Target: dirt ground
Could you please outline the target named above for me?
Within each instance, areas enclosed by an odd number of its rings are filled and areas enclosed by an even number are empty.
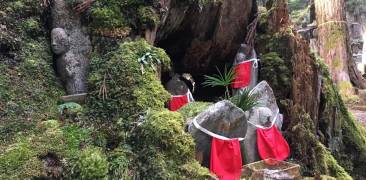
[[[366,128],[366,111],[364,110],[358,110],[353,108],[349,108],[350,113],[355,117],[358,121],[359,122]]]

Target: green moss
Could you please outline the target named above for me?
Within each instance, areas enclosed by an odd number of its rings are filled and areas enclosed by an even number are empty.
[[[9,11],[14,11],[12,12],[21,11],[24,9],[25,5],[22,1],[18,0],[19,1],[15,1],[11,3],[9,3],[9,5],[7,9]]]
[[[57,83],[57,79],[53,70],[53,59],[50,46],[49,39],[40,17],[43,10],[38,1],[23,0],[13,1],[7,0],[0,4],[0,11],[6,12],[6,17],[2,18],[2,25],[6,26],[5,30],[0,31],[0,45],[4,54],[0,55],[2,60],[0,64],[0,133],[1,138],[0,144],[4,144],[9,143],[14,140],[14,136],[19,132],[26,133],[33,131],[37,122],[50,119],[57,118],[57,102],[60,96],[64,94],[61,85]]]
[[[22,174],[25,179],[27,179],[31,177],[43,177],[47,176],[47,172],[44,167],[44,162],[37,157],[33,157],[27,161],[23,164],[22,165],[20,169],[20,172],[14,173],[17,174]]]
[[[117,179],[124,179],[128,180],[133,178],[131,176],[130,173],[130,166],[132,159],[131,155],[129,154],[133,153],[129,151],[126,147],[121,147],[123,148],[117,148],[113,150],[114,151],[108,153],[109,171],[109,175]]]
[[[107,157],[102,153],[100,149],[96,148],[87,148],[82,151],[78,156],[73,168],[73,176],[78,178],[87,180],[100,179],[106,179],[108,171],[108,164]]]
[[[338,86],[339,92],[341,96],[344,101],[345,102],[349,103],[353,102],[357,102],[359,98],[359,97],[355,95],[353,95],[353,90],[354,92],[353,85],[348,81],[341,81]]]
[[[328,24],[323,27],[323,28],[327,27],[329,35],[325,41],[324,47],[326,52],[327,52],[339,46],[339,42],[343,42],[341,40],[346,38],[344,34],[346,33],[343,30],[343,24]]]
[[[206,109],[207,109],[208,106],[212,104],[211,103],[205,102],[194,101],[196,102],[192,102],[184,106],[180,109],[177,111],[183,115],[184,119],[186,119],[194,117]]]
[[[342,68],[341,60],[339,56],[337,56],[333,59],[332,64],[332,66],[336,69],[338,69]]]
[[[153,1],[147,1],[137,0],[133,1],[129,0],[102,0],[97,2],[93,5],[91,14],[93,18],[92,26],[103,34],[107,34],[110,36],[122,36],[121,34],[126,33],[121,31],[121,29],[132,29],[133,32],[138,33],[142,33],[144,30],[149,29],[156,27],[160,20],[160,17],[158,13],[158,9],[156,9]]]
[[[261,79],[262,80],[266,80],[271,86],[275,91],[274,91],[277,98],[284,99],[286,98],[288,93],[287,91],[282,88],[285,87],[291,87],[291,70],[286,62],[275,52],[269,52],[271,53],[264,54],[261,58],[262,68],[260,69]],[[291,88],[285,88],[288,90]],[[281,94],[277,93],[281,91]]]
[[[321,163],[320,164],[320,169],[324,171],[323,172],[324,174],[328,174],[339,179],[350,180],[354,179],[345,171],[343,167],[341,167],[331,153],[328,151],[326,149],[321,143],[318,143],[319,159]]]
[[[163,111],[154,113],[148,115],[146,122],[142,125],[144,135],[146,138],[144,139],[145,143],[153,144],[153,145],[162,147],[160,148],[167,153],[177,161],[182,160],[192,159],[193,155],[194,145],[193,140],[190,135],[184,132],[184,122],[183,118],[180,113],[171,112],[167,110]]]
[[[38,121],[57,117],[57,101],[63,93],[62,90],[58,84],[54,73],[52,69],[52,58],[51,53],[47,51],[48,46],[45,39],[42,39],[38,42],[24,43],[21,50],[21,55],[23,62],[13,69],[4,65],[4,69],[0,73],[0,83],[6,86],[0,86],[0,92],[4,92],[7,97],[3,99],[0,99],[1,104],[8,104],[3,110],[6,114],[3,121],[0,122],[0,132],[5,138],[3,139],[10,139],[17,131],[24,129],[28,129],[33,126]]]
[[[25,21],[21,22],[20,27],[27,33],[31,36],[35,36],[39,34],[40,33],[42,29],[41,30],[39,19],[34,18],[31,18],[27,19]]]
[[[138,8],[138,14],[140,22],[144,28],[144,25],[146,28],[151,29],[155,27],[159,24],[160,18],[153,8],[151,7],[142,7]]]
[[[286,133],[286,137],[288,138],[291,148],[293,158],[302,160],[297,163],[301,164],[302,173],[306,174],[310,174],[313,176],[323,174],[332,176],[337,178],[344,179],[352,179],[342,166],[339,165],[339,164],[329,150],[326,149],[324,145],[320,143],[314,133],[315,128],[313,122],[310,117],[301,107],[297,106],[291,106],[291,104],[287,104],[288,108],[289,108],[291,113],[291,117],[295,117],[297,118],[292,120]]]
[[[59,123],[53,119],[49,121],[42,122],[36,127],[40,128],[38,133],[26,135],[19,135],[19,137],[15,143],[4,147],[4,151],[0,151],[0,177],[13,177],[13,179],[30,179],[34,177],[38,177],[44,175],[47,167],[44,166],[40,158],[50,153],[55,155],[59,160],[64,159],[66,164],[73,158],[79,154],[82,146],[87,146],[91,144],[91,136],[90,131],[73,125],[61,127]]]
[[[71,102],[63,104],[62,104],[58,106],[58,110],[60,114],[61,115],[66,117],[67,118],[72,117],[70,118],[74,118],[80,116],[83,111],[83,107],[80,104],[76,103]]]
[[[338,150],[332,150],[332,154],[336,157],[337,161],[355,178],[364,177],[366,176],[365,172],[361,169],[366,168],[366,139],[364,130],[355,120],[349,113],[341,97],[340,93],[338,89],[333,83],[327,67],[321,59],[317,59],[317,62],[322,69],[323,73],[323,87],[322,91],[324,98],[324,108],[321,112],[321,122],[324,126],[330,128],[322,131],[328,131],[333,132],[332,138],[336,138],[341,137],[342,141]],[[332,119],[336,118],[335,121]]]
[[[140,41],[130,42],[121,44],[117,50],[102,58],[97,58],[92,64],[92,70],[89,81],[90,93],[91,95],[88,100],[89,114],[102,121],[117,122],[118,118],[123,127],[131,125],[129,123],[134,120],[134,116],[149,109],[160,109],[164,108],[164,104],[169,100],[170,96],[165,90],[158,79],[154,70],[148,67],[144,68],[144,72],[141,71],[141,65],[137,60],[149,51],[157,52],[158,58],[161,60],[163,69],[167,69],[170,65],[170,60],[163,50],[153,47],[145,41],[141,40]],[[100,94],[101,86],[106,88],[105,94]]]
[[[144,122],[139,126],[135,136],[130,138],[135,142],[133,146],[134,149],[138,155],[136,175],[139,177],[151,177],[151,179],[204,179],[208,177],[207,169],[200,167],[194,159],[194,143],[192,137],[184,131],[184,120],[181,114],[177,112],[171,112],[167,110],[161,111],[153,111],[147,114]]]
[[[92,9],[93,22],[93,26],[96,27],[110,28],[114,28],[123,27],[127,25],[125,20],[121,12],[117,7],[113,8],[109,7],[98,7]]]
[[[187,162],[189,163],[182,165],[180,168],[182,172],[183,170],[183,175],[179,178],[184,179],[195,179],[199,180],[212,179],[212,178],[208,169],[207,168],[203,168],[197,161],[193,161],[191,162]]]
[[[0,170],[0,174],[4,177],[6,177],[5,173],[6,174],[12,175],[11,174],[16,172],[17,168],[22,167],[20,166],[32,157],[36,155],[36,154],[33,150],[32,146],[25,140],[20,140],[19,142],[6,148],[4,153],[1,154],[0,159]]]
[[[44,121],[40,123],[39,127],[46,130],[47,129],[53,129],[58,128],[60,127],[60,123],[56,120],[47,120],[49,121]]]
[[[80,148],[80,146],[85,146],[89,144],[92,144],[91,131],[88,129],[81,128],[75,125],[70,125],[68,126],[62,127],[63,136],[65,149],[65,156],[72,157],[72,156],[77,154]]]

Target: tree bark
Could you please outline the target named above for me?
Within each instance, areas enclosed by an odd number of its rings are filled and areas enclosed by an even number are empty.
[[[317,22],[318,26],[318,31],[319,53],[329,67],[332,77],[334,81],[342,91],[350,92],[350,82],[352,81],[356,87],[363,88],[365,87],[365,83],[360,74],[355,68],[355,63],[352,61],[351,56],[349,44],[348,28],[346,20],[346,10],[344,0],[314,0],[316,17]]]
[[[176,73],[183,73],[187,72],[195,76],[200,76],[204,74],[215,72],[216,67],[222,67],[226,63],[232,63],[238,49],[243,42],[247,31],[247,27],[256,12],[256,0],[229,0],[214,2],[210,2],[200,7],[196,4],[186,4],[184,7],[181,0],[170,0],[162,3],[168,10],[158,29],[155,42],[156,45],[164,49],[170,56],[174,63]]]
[[[346,16],[344,0],[315,0],[316,17],[318,25],[318,38],[320,50],[320,56],[324,59],[325,63],[329,66],[333,79],[338,85],[343,81],[350,82],[350,79],[348,71],[348,60],[350,59],[347,46],[348,46]]]

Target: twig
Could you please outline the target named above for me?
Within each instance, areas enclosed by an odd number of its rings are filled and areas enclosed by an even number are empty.
[[[106,74],[104,74],[104,77],[103,82],[100,88],[99,92],[99,96],[102,96],[103,101],[104,100],[108,98],[107,94],[106,81]]]
[[[77,5],[74,9],[77,13],[81,13],[85,11],[86,10],[91,7],[91,5],[96,1],[94,0],[84,0],[83,2]]]
[[[252,22],[248,25],[247,30],[248,30],[245,40],[245,42],[249,47],[254,48],[254,42],[256,33],[256,29],[258,22],[259,18],[259,15],[258,12],[255,16],[255,17]]]

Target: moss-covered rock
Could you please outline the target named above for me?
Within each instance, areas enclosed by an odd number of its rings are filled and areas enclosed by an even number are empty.
[[[92,179],[105,179],[107,178],[108,168],[108,163],[106,155],[102,153],[100,149],[98,148],[86,148],[77,156],[77,160],[75,161],[73,165],[72,176],[79,179],[91,180]]]
[[[184,132],[184,121],[182,116],[178,113],[165,110],[165,111],[154,113],[149,114],[146,121],[142,125],[144,139],[145,143],[156,146],[160,147],[165,153],[171,157],[174,157],[174,161],[185,161],[194,158],[194,143],[192,137],[188,133]]]
[[[135,121],[138,114],[150,109],[160,110],[164,108],[165,103],[169,100],[170,96],[161,84],[154,70],[151,66],[145,66],[139,63],[138,59],[148,52],[152,52],[160,62],[163,70],[169,69],[170,65],[170,60],[163,50],[153,47],[143,40],[124,43],[115,51],[111,52],[103,58],[95,58],[92,64],[92,71],[89,80],[90,94],[88,102],[89,114],[102,122],[108,121],[116,123],[118,120],[121,126],[128,127],[132,121]],[[142,70],[142,65],[145,68]]]
[[[204,179],[210,176],[209,175],[208,170],[199,166],[194,159],[194,143],[192,138],[188,133],[184,131],[184,120],[181,114],[177,112],[171,112],[167,110],[156,112],[150,112],[143,123],[138,129],[136,135],[138,137],[134,137],[134,147],[139,150],[135,153],[139,154],[138,161],[138,175],[141,177],[150,177],[153,179]]]
[[[194,101],[196,102],[192,102],[184,106],[180,109],[177,111],[183,115],[184,119],[186,119],[194,117],[206,109],[207,109],[208,106],[212,104],[213,103],[204,102]]]

